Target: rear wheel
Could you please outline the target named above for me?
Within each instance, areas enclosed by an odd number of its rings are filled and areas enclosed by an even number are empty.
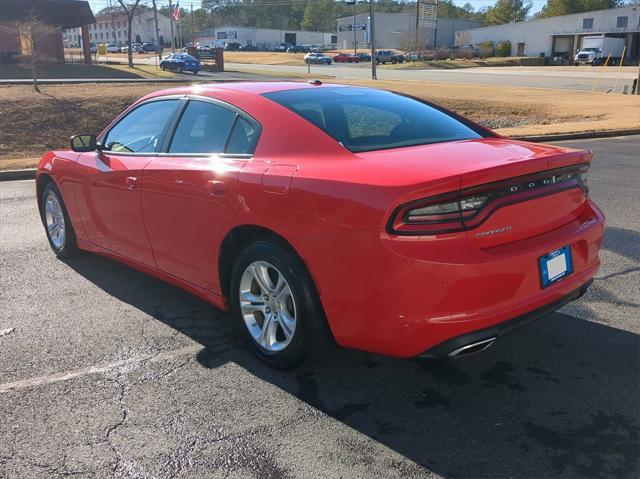
[[[182,71],[183,71],[181,66],[178,66],[176,71],[178,72],[176,73],[182,73]]]
[[[54,183],[49,183],[44,188],[41,201],[41,211],[42,219],[50,246],[58,257],[71,257],[78,252],[75,234],[60,192]]]
[[[254,354],[271,366],[281,369],[291,369],[300,364],[316,345],[322,344],[327,340],[322,310],[309,274],[297,256],[284,247],[274,242],[258,241],[250,245],[237,260],[231,276],[231,302],[236,326]]]

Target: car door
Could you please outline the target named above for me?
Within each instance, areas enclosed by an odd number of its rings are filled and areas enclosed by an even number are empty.
[[[207,290],[217,292],[221,289],[218,280],[218,252],[224,236],[230,229],[239,194],[235,189],[239,170],[251,157],[261,129],[257,122],[235,108],[217,101],[191,98],[186,100],[172,135],[167,138],[162,153],[145,166],[142,196],[142,208],[151,245],[159,269]]]
[[[155,266],[142,215],[140,195],[144,168],[153,158],[160,147],[166,130],[180,102],[179,98],[163,98],[149,101],[138,105],[124,114],[99,140],[103,150],[80,154],[76,165],[82,182],[78,200],[83,226],[89,241],[112,252],[146,265]]]

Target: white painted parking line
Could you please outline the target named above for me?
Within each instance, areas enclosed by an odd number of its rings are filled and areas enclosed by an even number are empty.
[[[92,366],[73,371],[54,374],[0,384],[0,393],[40,386],[43,385],[66,381],[88,375],[103,374],[115,369],[128,365],[147,361],[153,363],[189,354],[195,354],[204,348],[200,345],[194,345],[178,349],[164,352],[154,355],[145,355],[97,366]]]

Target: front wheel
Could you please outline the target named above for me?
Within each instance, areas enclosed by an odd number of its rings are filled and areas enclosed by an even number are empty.
[[[176,71],[178,72],[176,73],[182,73],[182,67],[180,66],[178,66]]]
[[[231,278],[231,302],[235,323],[240,333],[246,340],[253,353],[270,366],[280,369],[291,369],[300,364],[308,355],[315,345],[323,343],[326,339],[323,315],[310,275],[298,257],[286,248],[274,242],[258,241],[251,244],[241,255],[235,263]]]
[[[45,186],[42,194],[41,203],[41,214],[42,220],[50,246],[58,257],[70,257],[76,254],[78,250],[74,231],[60,192],[54,183],[50,183]]]

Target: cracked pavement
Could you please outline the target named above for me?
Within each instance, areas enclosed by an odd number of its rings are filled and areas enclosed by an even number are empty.
[[[506,337],[485,353],[449,362],[401,360],[341,349],[291,372],[273,371],[256,360],[233,335],[229,316],[187,293],[107,259],[88,254],[65,262],[56,259],[49,249],[36,210],[33,181],[0,182],[0,333],[0,359],[0,478],[112,477],[127,478],[253,477],[258,478],[327,478],[639,477],[640,377],[640,220],[637,203],[640,193],[640,137],[561,143],[594,150],[596,155],[589,179],[592,195],[607,215],[607,231],[602,254],[603,265],[587,296],[544,319]]]

